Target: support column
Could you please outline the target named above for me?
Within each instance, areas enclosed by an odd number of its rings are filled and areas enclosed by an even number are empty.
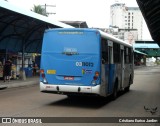
[[[144,64],[146,67],[146,56],[144,54],[143,58]]]
[[[20,79],[25,80],[26,80],[25,69],[24,71],[24,66],[25,54],[24,56],[25,50],[25,41],[23,39],[22,50],[22,69],[20,71]]]

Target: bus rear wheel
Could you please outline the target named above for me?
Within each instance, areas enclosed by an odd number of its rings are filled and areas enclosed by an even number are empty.
[[[129,81],[127,88],[126,86],[125,91],[128,92],[129,92],[131,83],[131,75]]]
[[[114,87],[113,91],[112,96],[111,95],[112,100],[116,100],[116,99],[118,95],[118,88],[117,83]]]
[[[130,85],[124,89],[126,90],[124,91],[129,92],[130,88]]]

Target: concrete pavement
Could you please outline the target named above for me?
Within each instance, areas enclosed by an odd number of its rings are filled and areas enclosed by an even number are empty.
[[[0,90],[7,88],[20,87],[34,85],[39,84],[39,76],[34,76],[36,77],[29,77],[25,79],[27,80],[20,80],[22,79],[14,80],[10,80],[10,82],[6,81],[5,83],[3,80],[0,80]]]
[[[63,117],[68,117],[66,122],[70,121],[74,121],[72,117],[85,117],[84,121],[89,120],[93,117],[118,117],[121,119],[129,117],[132,117],[134,121],[138,117],[146,117],[146,119],[151,118],[154,120],[154,118],[160,117],[160,109],[159,111],[160,105],[160,95],[159,91],[160,87],[160,65],[155,67],[143,67],[135,70],[135,74],[134,83],[131,87],[131,91],[124,93],[120,93],[119,97],[114,101],[109,100],[111,99],[99,99],[94,97],[80,98],[71,99],[64,95],[53,94],[41,93],[38,85],[30,86],[19,88],[12,88],[0,91],[0,97],[1,101],[0,106],[0,113],[1,117],[20,117],[18,118],[25,117],[60,117],[65,118]],[[142,122],[136,123],[104,123],[99,121],[95,119],[92,123],[66,123],[62,121],[64,123],[44,123],[41,125],[46,126],[48,125],[55,126],[59,125],[64,126],[106,126],[160,126],[159,123],[140,123]],[[156,108],[157,106],[158,110],[153,114],[151,113],[152,109]],[[150,110],[148,111],[144,110],[144,106]],[[3,124],[8,126],[10,124]],[[91,117],[90,119],[87,117]]]

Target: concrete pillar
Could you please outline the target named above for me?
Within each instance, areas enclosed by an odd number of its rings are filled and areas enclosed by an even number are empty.
[[[26,80],[25,69],[24,71],[24,66],[25,54],[24,56],[25,50],[25,39],[23,40],[22,51],[22,69],[20,71],[20,79],[22,80]]]
[[[25,70],[21,69],[20,72],[19,79],[24,80],[26,80]]]

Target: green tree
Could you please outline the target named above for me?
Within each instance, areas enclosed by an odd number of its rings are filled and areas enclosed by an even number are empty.
[[[33,9],[30,11],[32,11],[39,14],[46,16],[48,16],[45,9],[43,8],[41,7],[43,6],[38,5],[34,5]]]

